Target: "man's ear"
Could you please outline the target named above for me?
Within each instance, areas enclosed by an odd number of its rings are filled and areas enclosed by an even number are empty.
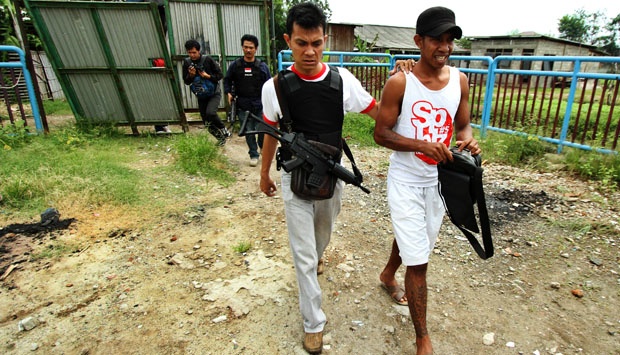
[[[283,33],[283,37],[289,48],[289,49],[291,48],[290,43],[290,39],[289,35],[285,33],[284,35]]]
[[[419,48],[420,48],[420,44],[422,41],[423,36],[419,35],[420,34],[415,34],[413,38],[414,42],[418,47]]]

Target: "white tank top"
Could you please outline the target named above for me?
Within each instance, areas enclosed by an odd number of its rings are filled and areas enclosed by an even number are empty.
[[[461,95],[459,69],[450,66],[450,77],[447,85],[439,90],[431,90],[424,86],[413,73],[406,74],[406,85],[400,114],[393,130],[402,136],[432,142],[443,142],[446,146],[450,145],[454,127],[454,120],[459,104]],[[437,162],[419,152],[410,152],[394,151],[390,157],[389,178],[404,184],[425,187],[437,185]]]

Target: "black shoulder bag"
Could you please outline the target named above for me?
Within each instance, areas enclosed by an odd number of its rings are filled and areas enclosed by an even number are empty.
[[[457,148],[451,148],[454,161],[437,164],[441,196],[449,218],[453,224],[461,230],[479,256],[483,259],[490,258],[494,253],[489,221],[482,181],[481,159],[479,155],[471,156],[468,151],[459,152]],[[472,233],[481,233],[484,249]],[[477,206],[480,223],[479,227],[473,206]]]

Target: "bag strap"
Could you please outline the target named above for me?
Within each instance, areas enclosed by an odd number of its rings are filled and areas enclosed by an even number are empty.
[[[284,80],[284,74],[280,71],[277,76],[273,79],[274,81],[274,86],[276,93],[278,101],[282,114],[282,116],[280,120],[282,125],[286,132],[291,133],[292,131],[292,121],[289,109],[287,104],[284,100],[281,93],[279,81]]]
[[[199,61],[199,65],[203,67],[203,71],[205,69],[204,66],[206,59],[206,55],[201,55],[201,57]]]
[[[490,223],[486,204],[484,190],[483,192],[482,175],[483,169],[479,167],[476,171],[476,179],[477,183],[475,185],[476,193],[476,197],[481,226],[481,232],[485,251],[484,255],[488,258],[494,255],[494,249],[492,240],[491,236]]]
[[[473,248],[481,259],[488,259],[494,255],[494,249],[491,234],[490,225],[483,188],[482,179],[483,168],[477,167],[474,175],[474,179],[476,182],[474,185],[476,199],[481,227],[481,233],[484,249],[476,238],[471,232],[455,222],[446,207],[447,214],[454,225],[457,226],[466,237]],[[445,207],[446,203],[440,192],[440,194]]]
[[[201,55],[201,57],[198,64],[202,66],[204,66],[204,64],[206,60],[206,55]],[[192,61],[190,57],[189,57],[184,58],[184,59],[188,65],[192,63]]]
[[[342,137],[343,150],[345,154],[351,163],[352,169],[354,174],[356,178],[359,181],[360,185],[363,181],[363,176],[361,172],[357,167],[351,151],[345,139],[343,138]]]

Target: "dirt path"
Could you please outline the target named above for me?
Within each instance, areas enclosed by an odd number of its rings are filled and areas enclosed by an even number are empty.
[[[23,246],[15,269],[0,281],[0,352],[15,354],[111,354],[303,354],[301,343],[303,334],[297,300],[297,287],[289,251],[281,199],[264,197],[258,190],[258,168],[249,167],[244,139],[236,137],[223,148],[237,169],[238,183],[228,188],[212,187],[205,193],[188,196],[182,213],[171,213],[161,221],[141,220],[139,216],[122,216],[110,211],[90,211],[76,218],[69,228],[27,236],[15,232],[0,234],[4,256],[11,247]],[[486,193],[493,225],[496,256],[483,262],[448,222],[444,224],[438,245],[432,256],[429,269],[429,328],[437,354],[620,354],[620,271],[618,194],[599,195],[592,186],[554,174],[544,174],[489,164],[485,168]],[[329,322],[325,330],[325,354],[415,354],[414,335],[407,308],[395,305],[379,286],[378,277],[390,249],[392,234],[385,193],[388,151],[381,149],[352,149],[372,191],[369,196],[347,185],[342,212],[326,256],[326,272],[319,278],[323,291],[324,308]],[[28,248],[39,250],[59,241],[79,241],[81,248],[58,259],[28,260]],[[232,249],[243,242],[250,242],[252,247],[245,255]],[[576,288],[584,291],[581,298],[571,294]]]

